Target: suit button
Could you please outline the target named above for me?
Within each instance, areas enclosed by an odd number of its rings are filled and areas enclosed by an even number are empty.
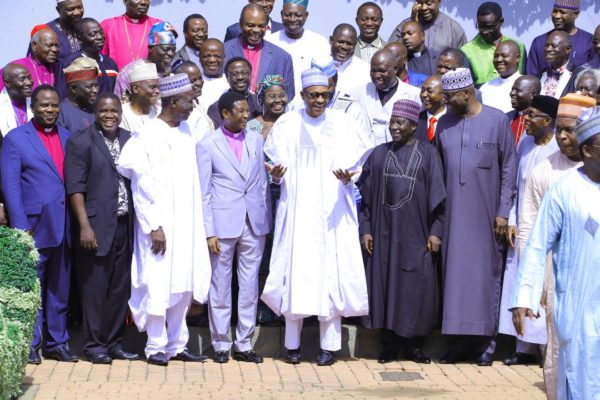
[[[247,191],[244,191],[244,195],[248,194],[247,193]]]
[[[61,202],[61,205],[64,205],[65,203],[63,199]]]

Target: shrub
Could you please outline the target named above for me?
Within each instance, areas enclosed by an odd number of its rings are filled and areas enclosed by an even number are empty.
[[[0,400],[6,400],[17,397],[21,392],[20,387],[24,375],[27,362],[34,324],[40,305],[40,289],[36,269],[39,257],[31,238],[26,232],[5,227],[0,227]]]

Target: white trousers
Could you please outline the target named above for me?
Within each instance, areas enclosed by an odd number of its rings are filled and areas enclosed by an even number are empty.
[[[333,351],[337,351],[341,349],[341,317],[335,317],[330,319],[319,319],[320,335],[320,347],[322,350]],[[290,319],[286,317],[285,342],[285,348],[292,350],[300,348],[301,340],[301,332],[303,324],[303,319]]]
[[[191,303],[192,295],[191,291],[186,293],[172,294],[170,297],[169,307],[166,311],[166,316],[148,315],[146,329],[148,338],[145,350],[146,357],[159,353],[165,353],[168,358],[174,357],[185,349],[189,338],[189,333],[186,321],[186,316]]]

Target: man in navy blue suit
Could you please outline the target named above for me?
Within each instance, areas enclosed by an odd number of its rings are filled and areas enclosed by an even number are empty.
[[[250,79],[250,90],[253,94],[256,90],[256,84],[267,75],[282,75],[287,85],[287,94],[291,101],[295,95],[293,64],[291,56],[284,50],[264,40],[268,24],[268,18],[263,8],[255,4],[248,4],[242,10],[240,18],[241,32],[239,36],[224,43],[225,57],[226,62],[233,57],[244,57],[250,62],[252,71]]]
[[[63,174],[64,150],[66,142],[71,133],[56,124],[60,111],[58,92],[52,86],[41,85],[33,91],[31,102],[33,117],[31,121],[9,132],[3,142],[0,159],[0,171],[5,202],[11,226],[29,232],[33,238],[40,257],[37,271],[41,286],[42,304],[35,324],[29,359],[29,363],[41,364],[39,349],[45,335],[45,343],[42,354],[45,358],[73,362],[77,361],[77,357],[68,350],[67,314],[70,282],[70,264],[68,248],[68,215]]]
[[[272,12],[275,0],[248,0],[249,3],[253,3],[261,6],[267,15],[268,19],[267,31],[274,33],[283,29],[284,27],[282,23],[273,20],[270,17],[271,12]],[[225,37],[224,42],[237,37],[241,34],[241,30],[240,23],[236,22],[227,28]]]

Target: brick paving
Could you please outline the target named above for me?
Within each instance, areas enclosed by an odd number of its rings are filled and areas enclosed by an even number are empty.
[[[149,365],[142,361],[116,361],[111,365],[96,365],[83,361],[74,364],[45,361],[40,365],[27,367],[22,400],[81,399],[85,400],[208,399],[357,399],[380,398],[386,399],[485,400],[507,399],[514,400],[528,400],[545,399],[542,371],[538,366],[507,367],[496,361],[492,367],[481,368],[470,364],[444,365],[436,364],[424,365],[403,361],[382,365],[371,359],[344,359],[329,367],[319,367],[313,362],[306,361],[294,367],[278,359],[266,358],[263,364],[242,363],[231,360],[226,364],[219,364],[209,361],[202,363],[171,362],[167,368]],[[384,376],[388,378],[419,378],[411,381],[385,381]]]

